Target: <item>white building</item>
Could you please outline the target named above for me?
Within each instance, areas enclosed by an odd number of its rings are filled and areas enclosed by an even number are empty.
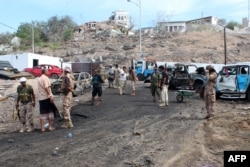
[[[112,14],[109,19],[110,19],[111,22],[117,25],[119,25],[123,27],[128,28],[130,27],[130,16],[128,12],[122,10],[119,10],[112,12]]]
[[[192,20],[187,21],[186,24],[193,24],[200,25],[207,24],[214,25],[218,25],[219,19],[217,17],[209,16],[208,17],[204,17]]]
[[[23,71],[25,67],[26,68],[30,68],[36,66],[36,65],[45,64],[57,65],[59,67],[63,68],[66,66],[70,66],[71,68],[71,63],[64,63],[62,58],[58,57],[54,57],[45,55],[42,55],[30,53],[17,53],[19,54],[1,55],[0,57],[0,61],[9,61],[13,67],[18,69],[19,71]]]
[[[157,26],[159,30],[169,32],[184,32],[193,27],[201,25],[218,25],[219,19],[216,17],[210,16],[208,17],[204,17],[192,20],[186,21],[176,21],[160,22],[156,23],[159,25]]]
[[[159,29],[163,31],[170,32],[185,32],[186,30],[186,22],[184,21],[175,21],[171,22],[159,22],[158,25]]]

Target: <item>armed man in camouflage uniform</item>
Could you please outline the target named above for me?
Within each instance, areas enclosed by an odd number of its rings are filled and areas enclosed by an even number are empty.
[[[64,75],[65,75],[63,79],[62,86],[61,84],[61,89],[64,95],[63,103],[63,107],[64,121],[65,121],[61,128],[71,128],[73,127],[73,123],[72,122],[70,113],[72,98],[73,98],[74,84],[74,78],[72,74],[71,76],[71,71],[69,67],[65,67],[64,71]]]
[[[207,110],[207,116],[204,118],[210,120],[214,118],[215,107],[216,97],[216,89],[215,91],[216,84],[217,74],[213,66],[209,65],[206,68],[206,78],[207,78],[205,86],[204,98],[205,102],[205,106]]]
[[[27,84],[26,83],[27,79],[24,77],[23,77],[19,80],[21,84],[17,88],[18,97],[17,100],[16,107],[19,107],[20,111],[19,110],[20,122],[22,123],[22,127],[20,130],[21,134],[22,133],[26,130],[27,127],[27,132],[31,132],[34,131],[33,116],[33,107],[35,107],[35,97],[33,87]]]
[[[156,102],[156,98],[155,95],[157,95],[159,101],[161,100],[160,93],[160,89],[159,91],[160,86],[161,76],[159,72],[158,73],[158,68],[156,67],[154,67],[154,71],[151,75],[151,79],[150,83],[151,93],[153,97],[153,102]]]

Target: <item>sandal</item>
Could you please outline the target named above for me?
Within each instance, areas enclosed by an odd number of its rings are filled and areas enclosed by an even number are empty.
[[[55,130],[55,128],[51,127],[49,127],[48,130],[51,131]]]

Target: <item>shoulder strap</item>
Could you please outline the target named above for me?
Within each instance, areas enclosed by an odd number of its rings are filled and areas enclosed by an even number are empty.
[[[22,89],[22,86],[20,84],[17,88],[17,93],[19,94]]]

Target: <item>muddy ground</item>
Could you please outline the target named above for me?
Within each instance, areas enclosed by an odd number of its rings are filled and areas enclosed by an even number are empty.
[[[206,115],[204,107],[204,101],[195,95],[185,99],[180,103],[176,102],[174,89],[169,91],[170,105],[165,108],[160,108],[152,100],[149,88],[145,88],[144,83],[138,83],[136,96],[130,96],[130,87],[127,88],[127,94],[123,95],[119,95],[117,89],[105,88],[102,102],[94,106],[90,106],[90,90],[87,90],[84,95],[74,98],[73,102],[72,115],[73,122],[75,127],[71,129],[60,129],[61,121],[59,120],[55,121],[55,130],[51,132],[47,132],[41,133],[39,128],[38,111],[37,106],[34,112],[36,131],[31,133],[19,133],[20,124],[16,121],[11,120],[11,112],[14,103],[10,98],[0,102],[1,108],[0,117],[0,167],[13,167],[17,166],[30,167],[66,166],[79,167],[137,167],[141,166],[156,167],[219,167],[223,166],[223,151],[228,150],[250,150],[250,104],[243,100],[225,100],[219,99],[217,102],[217,111],[215,115],[215,119],[211,121],[207,121],[203,119]],[[62,109],[61,96],[57,96],[55,101],[60,111]],[[72,138],[68,137],[68,133],[72,133]],[[53,151],[58,148],[57,153]]]

